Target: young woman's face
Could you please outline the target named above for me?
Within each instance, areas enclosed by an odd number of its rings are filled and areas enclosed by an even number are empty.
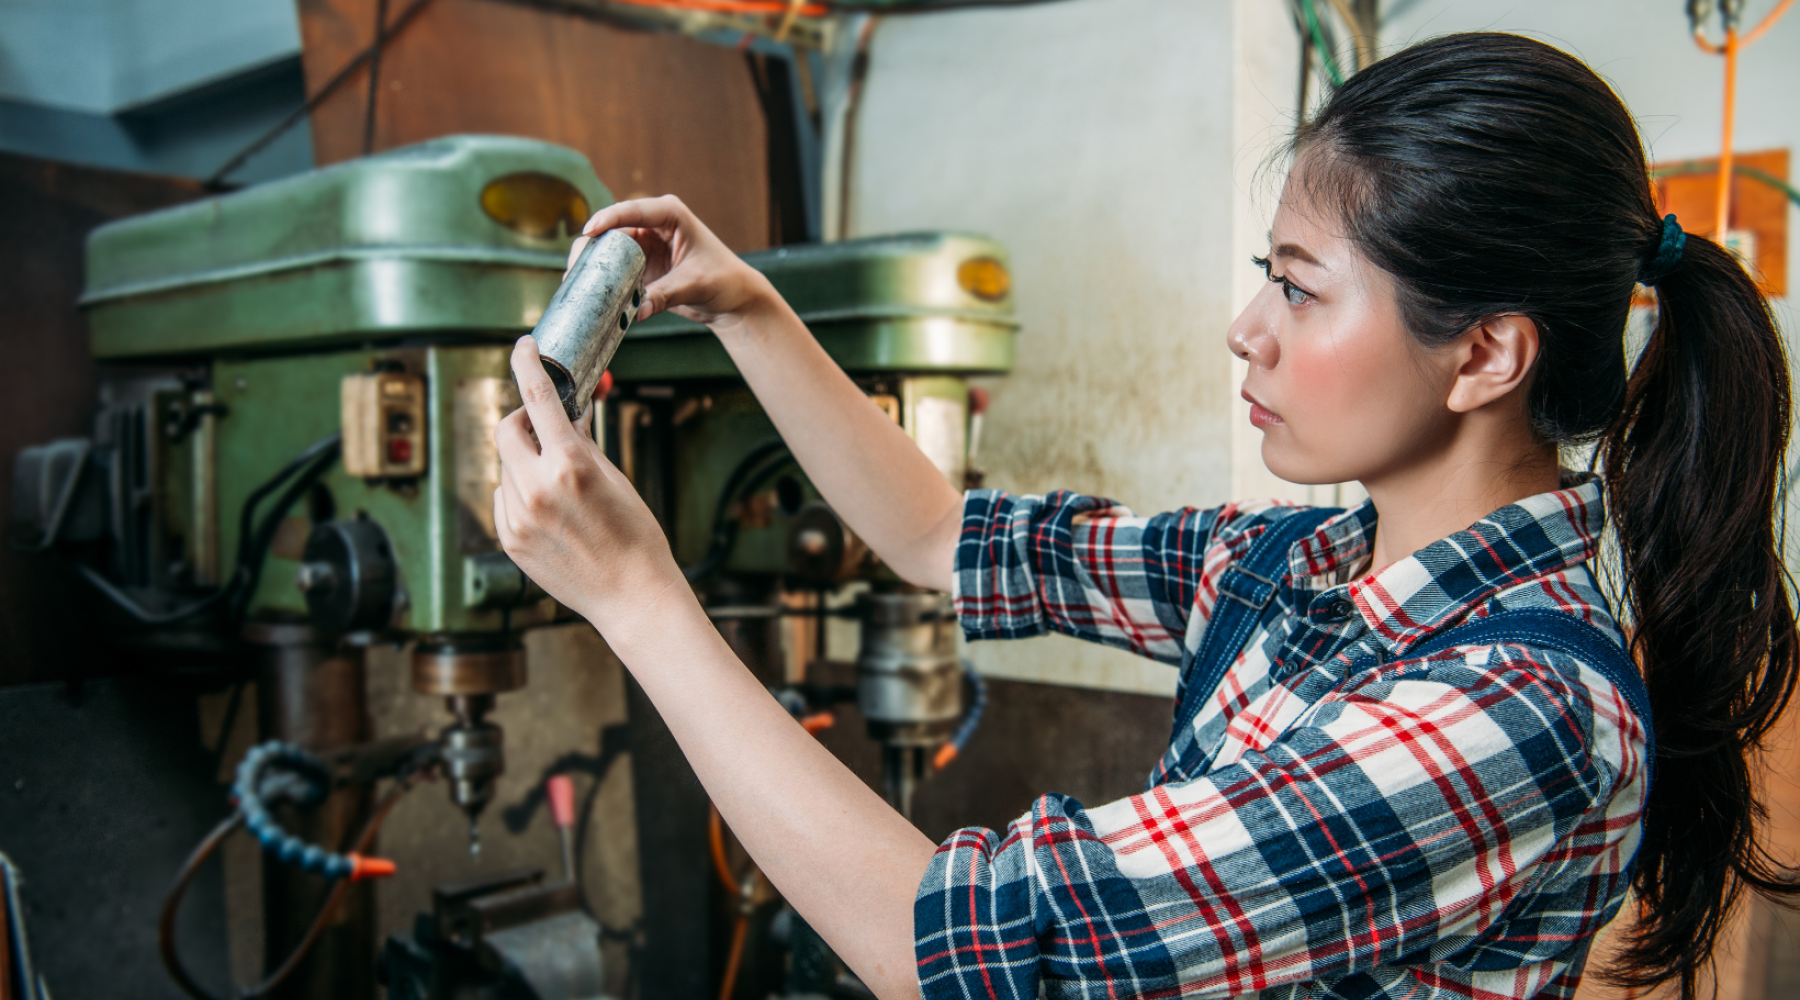
[[[1446,398],[1455,377],[1452,358],[1435,358],[1409,335],[1402,324],[1392,278],[1359,255],[1329,213],[1312,211],[1299,186],[1290,180],[1272,227],[1267,269],[1270,280],[1229,329],[1229,348],[1250,365],[1241,393],[1252,404],[1251,421],[1264,432],[1261,456],[1269,469],[1282,478],[1302,485],[1378,479],[1441,449],[1452,429]]]

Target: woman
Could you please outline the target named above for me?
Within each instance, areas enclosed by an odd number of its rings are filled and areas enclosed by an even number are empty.
[[[527,337],[513,355],[526,406],[497,430],[506,473],[494,500],[502,543],[528,574],[597,627],[658,707],[717,805],[764,872],[881,998],[1050,996],[1567,997],[1575,993],[1593,937],[1635,885],[1642,913],[1615,974],[1638,986],[1673,980],[1690,997],[1740,889],[1795,891],[1755,838],[1756,798],[1746,759],[1793,690],[1795,631],[1773,520],[1790,412],[1785,360],[1766,305],[1733,257],[1655,214],[1640,138],[1619,99],[1577,59],[1523,37],[1477,33],[1443,38],[1398,53],[1355,76],[1300,131],[1264,268],[1270,282],[1228,331],[1270,469],[1299,484],[1360,480],[1371,501],[1347,513],[1252,503],[1139,518],[1103,499],[956,491],[832,363],[777,294],[673,198],[620,203],[593,217],[587,235],[625,226],[653,257],[644,315],[671,308],[714,329],[819,490],[896,572],[916,585],[951,592],[971,638],[1070,633],[1180,665],[1183,683],[1171,745],[1144,795],[1092,809],[1050,794],[1006,831],[962,830],[936,849],[796,726],[733,657],[691,595],[657,525],[623,477],[564,417]],[[1636,283],[1656,286],[1661,319],[1629,376],[1622,336]],[[1619,541],[1622,606],[1616,619],[1590,570],[1608,511]],[[1598,441],[1605,481],[1562,471],[1560,448]]]

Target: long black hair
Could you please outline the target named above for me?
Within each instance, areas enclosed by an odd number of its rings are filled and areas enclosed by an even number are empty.
[[[1621,556],[1623,614],[1651,699],[1659,753],[1633,882],[1642,911],[1610,979],[1639,988],[1674,980],[1693,997],[1724,922],[1745,887],[1785,896],[1800,888],[1767,852],[1756,825],[1764,814],[1749,761],[1794,692],[1797,634],[1779,542],[1778,500],[1791,417],[1787,362],[1768,305],[1735,257],[1709,239],[1689,234],[1678,262],[1664,276],[1646,273],[1664,243],[1642,144],[1629,112],[1608,85],[1579,60],[1546,44],[1510,34],[1476,33],[1444,36],[1394,54],[1349,79],[1295,135],[1294,153],[1312,203],[1334,211],[1361,252],[1395,278],[1403,320],[1418,341],[1440,346],[1495,315],[1523,314],[1539,326],[1541,345],[1528,389],[1532,426],[1544,441],[1560,446],[1595,442]],[[1659,321],[1630,372],[1623,340],[1636,282],[1655,277]]]

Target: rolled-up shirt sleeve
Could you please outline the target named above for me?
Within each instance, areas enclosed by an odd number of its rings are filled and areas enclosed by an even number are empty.
[[[1145,518],[1109,500],[1062,491],[1042,496],[1015,495],[999,491],[972,491],[965,497],[963,525],[956,552],[954,599],[965,634],[972,639],[1022,638],[1056,632],[1122,648],[1175,666],[1181,663],[1182,643],[1201,583],[1203,565],[1225,508],[1181,510]]]
[[[1307,983],[1389,996],[1383,977],[1414,976],[1427,994],[1454,981],[1454,995],[1533,996],[1544,984],[1519,983],[1520,968],[1535,963],[1533,975],[1578,975],[1590,935],[1616,911],[1639,829],[1642,735],[1615,699],[1597,713],[1589,690],[1542,666],[1554,653],[1509,646],[1469,659],[1454,654],[1367,671],[1327,696],[1313,715],[1262,749],[1196,778],[1092,809],[1064,796],[1046,795],[1005,831],[959,830],[940,847],[915,899],[916,949],[921,987],[927,1000],[1034,1000],[1038,997],[1227,997]],[[1571,898],[1532,907],[1549,915],[1525,929],[1501,920],[1518,895],[1561,892]]]

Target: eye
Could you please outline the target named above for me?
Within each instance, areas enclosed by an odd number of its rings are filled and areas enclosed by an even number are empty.
[[[1263,270],[1267,279],[1273,283],[1279,283],[1282,287],[1284,297],[1290,306],[1298,307],[1305,304],[1314,298],[1312,294],[1293,284],[1287,277],[1273,274],[1269,258],[1252,256],[1252,263]]]

